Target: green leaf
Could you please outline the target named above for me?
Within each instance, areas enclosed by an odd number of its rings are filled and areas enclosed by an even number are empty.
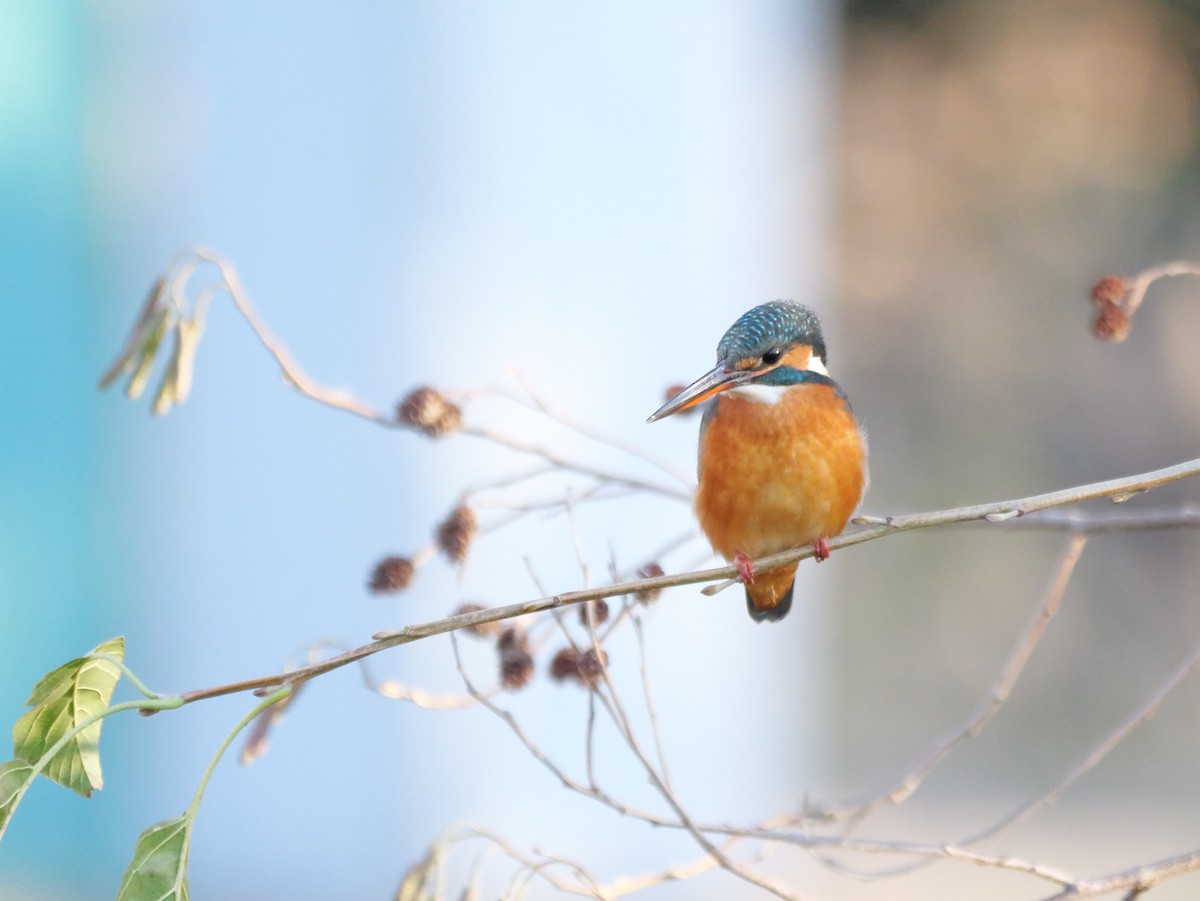
[[[24,793],[35,777],[34,765],[25,760],[17,759],[0,765],[0,837],[2,837],[16,807]]]
[[[107,707],[120,675],[120,668],[110,660],[90,655],[105,654],[122,661],[124,654],[124,638],[117,637],[96,647],[89,656],[74,659],[50,672],[37,683],[27,703],[33,708],[20,718],[13,730],[14,757],[36,762],[54,745],[90,718]],[[42,771],[48,778],[85,796],[103,785],[98,747],[102,722],[97,721],[79,730],[54,756]]]
[[[138,838],[131,863],[126,871],[115,901],[187,901],[189,894],[186,871],[191,817],[186,815],[159,822],[145,830]]]

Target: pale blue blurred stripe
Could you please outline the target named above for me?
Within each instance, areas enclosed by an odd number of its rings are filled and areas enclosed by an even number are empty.
[[[6,723],[42,671],[118,631],[129,635],[131,663],[166,691],[268,672],[305,641],[329,635],[361,640],[376,628],[437,617],[463,592],[509,601],[531,593],[520,567],[489,580],[432,573],[413,596],[395,604],[366,598],[360,586],[375,553],[417,546],[476,465],[477,448],[434,449],[307,405],[281,386],[257,345],[226,307],[214,307],[191,404],[162,421],[93,387],[152,276],[180,245],[202,239],[234,259],[268,320],[315,377],[384,405],[417,380],[462,386],[495,381],[512,362],[581,415],[691,466],[695,424],[641,425],[667,384],[707,366],[720,331],[746,307],[782,295],[822,302],[828,177],[823,168],[832,23],[823,4],[759,3],[350,4],[307,9],[281,3],[0,4],[0,330],[4,426],[0,537],[0,611],[8,624],[0,690]],[[248,771],[223,766],[203,807],[193,861],[197,897],[381,898],[439,830],[468,813],[537,844],[551,815],[567,852],[609,818],[563,797],[486,716],[424,713],[373,699],[347,674],[311,688],[286,723],[269,758]],[[793,731],[811,723],[817,699],[791,686],[791,661],[819,656],[821,581],[809,584],[811,617],[774,630],[751,629],[737,598],[681,597],[657,614],[661,692],[677,749],[675,776],[701,811],[723,817],[743,802],[775,811],[780,792],[801,794],[805,745]],[[111,897],[140,828],[183,809],[201,768],[246,701],[238,698],[166,716],[111,722],[106,728],[107,789],[87,803],[46,785],[33,793],[0,848],[0,897]],[[610,533],[627,557],[690,521],[682,508],[667,516],[599,511],[589,549],[601,570]],[[725,716],[713,745],[713,723],[688,705],[712,655],[734,655],[751,685],[773,672],[780,690],[749,693],[738,679],[708,687]],[[528,721],[574,753],[579,721],[562,692],[520,699]],[[455,689],[444,644],[427,643],[380,663],[389,674]],[[636,834],[593,849],[606,867],[662,865]],[[531,547],[555,589],[577,581],[567,544]],[[683,840],[670,861],[693,854]],[[512,791],[538,802],[513,806]]]

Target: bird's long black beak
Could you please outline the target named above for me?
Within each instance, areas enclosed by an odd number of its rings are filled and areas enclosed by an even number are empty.
[[[720,392],[745,382],[751,375],[749,371],[727,369],[723,361],[678,393],[646,420],[649,424],[698,404]]]

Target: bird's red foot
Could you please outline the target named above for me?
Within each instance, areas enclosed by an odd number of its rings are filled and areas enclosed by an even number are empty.
[[[821,562],[829,558],[831,552],[829,547],[827,538],[821,537],[816,541],[814,555],[816,561]]]
[[[749,585],[753,584],[755,574],[752,560],[742,552],[738,552],[735,557],[733,562],[738,571],[741,580],[745,585]]]

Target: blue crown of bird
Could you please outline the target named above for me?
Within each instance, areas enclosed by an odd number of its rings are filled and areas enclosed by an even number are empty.
[[[863,496],[868,481],[866,440],[844,394],[826,371],[826,349],[817,315],[803,304],[777,300],[751,309],[732,325],[718,343],[716,366],[679,392],[647,420],[653,422],[708,401],[700,429],[695,510],[700,525],[715,551],[736,565],[744,586],[749,614],[757,622],[782,620],[791,607],[797,563],[755,572],[753,559],[812,544],[818,562],[829,557],[828,539],[841,533]]]

